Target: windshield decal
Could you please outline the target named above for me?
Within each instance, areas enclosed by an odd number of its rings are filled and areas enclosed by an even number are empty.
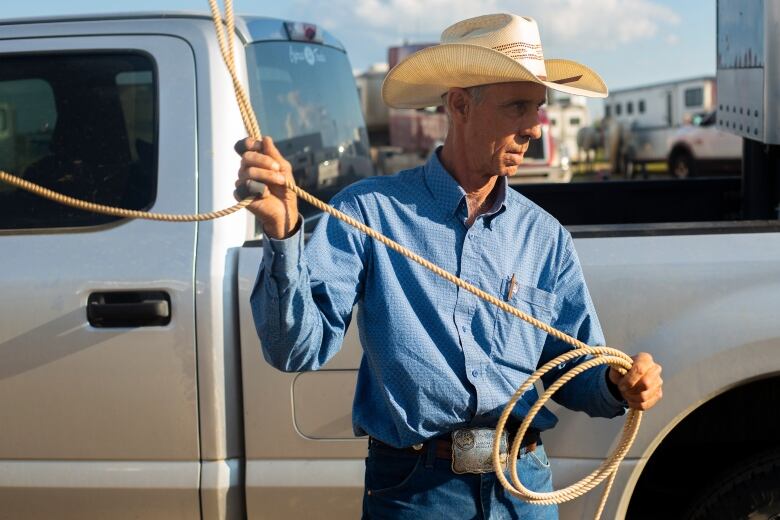
[[[317,63],[325,63],[326,59],[325,54],[321,53],[319,49],[309,46],[304,47],[302,51],[296,51],[291,45],[289,48],[289,59],[292,64],[296,64],[304,62],[313,67]]]

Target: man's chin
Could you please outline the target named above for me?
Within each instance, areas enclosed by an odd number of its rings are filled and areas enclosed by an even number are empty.
[[[519,170],[519,166],[521,165],[505,165],[501,170],[499,173],[500,176],[504,176],[509,177],[514,176]]]

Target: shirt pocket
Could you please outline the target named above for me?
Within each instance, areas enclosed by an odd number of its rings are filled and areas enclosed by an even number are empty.
[[[517,317],[494,306],[495,318],[492,339],[491,357],[493,361],[505,366],[530,374],[535,370],[547,336],[545,332]],[[508,299],[508,304],[546,324],[550,324],[556,300],[556,295],[531,286],[515,283],[513,295]],[[505,296],[509,288],[510,278],[503,280],[500,295]]]

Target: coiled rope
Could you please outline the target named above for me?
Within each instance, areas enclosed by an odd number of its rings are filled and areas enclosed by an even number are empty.
[[[619,465],[629,450],[637,434],[643,412],[629,409],[620,440],[616,448],[598,468],[576,483],[556,491],[539,493],[525,488],[520,480],[516,469],[521,440],[537,413],[560,387],[586,370],[601,365],[609,365],[623,374],[632,366],[632,359],[620,350],[606,347],[592,347],[511,306],[507,303],[455,276],[296,186],[293,179],[288,179],[287,187],[303,200],[353,227],[446,280],[575,348],[555,358],[534,372],[514,394],[505,407],[496,427],[493,452],[494,468],[499,480],[509,493],[530,503],[544,505],[565,503],[584,494],[608,478],[595,518],[600,518]],[[43,197],[75,208],[119,217],[176,222],[187,222],[211,220],[231,214],[249,205],[256,197],[251,196],[226,209],[193,215],[156,213],[119,208],[88,202],[63,195],[0,170],[0,180]],[[229,72],[244,125],[250,136],[258,140],[262,138],[260,128],[247,94],[236,73],[233,41],[235,33],[232,0],[225,0],[224,26],[216,0],[208,0],[221,54]],[[519,428],[508,456],[511,482],[505,476],[499,458],[499,438],[514,407],[524,392],[546,373],[563,363],[587,355],[594,356],[570,370],[557,379],[532,406]]]

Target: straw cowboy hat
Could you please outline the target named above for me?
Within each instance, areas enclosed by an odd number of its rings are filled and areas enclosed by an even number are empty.
[[[574,61],[559,59],[544,59],[537,23],[531,18],[502,13],[475,17],[456,23],[443,31],[440,44],[418,51],[401,62],[388,73],[382,88],[383,99],[387,105],[397,108],[418,108],[441,105],[441,96],[451,87],[465,87],[504,82],[528,81],[544,85],[555,90],[576,95],[604,98],[609,92],[601,77],[589,68]]]

